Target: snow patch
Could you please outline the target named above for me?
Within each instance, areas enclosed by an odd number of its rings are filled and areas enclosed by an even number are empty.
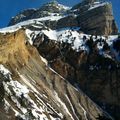
[[[25,76],[20,74],[19,72],[19,75],[26,85],[28,85],[35,93],[39,94],[39,93],[36,89]]]
[[[1,64],[0,65],[0,72],[4,74],[5,75],[10,74],[10,71],[7,69]]]
[[[29,20],[21,22],[15,25],[8,27],[0,29],[0,33],[5,33],[3,34],[7,33],[11,33],[16,31],[23,27],[28,25],[37,24],[42,25],[42,23],[40,22],[45,21],[57,21],[62,18],[66,16],[48,16],[46,17],[45,17],[34,19]]]
[[[36,37],[40,32],[38,31],[34,31],[27,29],[25,30],[27,31],[25,31],[28,38],[28,42],[32,45],[33,45],[33,42]]]
[[[77,120],[79,120],[78,116],[76,114],[72,104],[68,96],[66,95],[65,95],[70,105],[75,116],[76,116]]]
[[[79,102],[79,105],[83,111],[84,112],[85,120],[88,120],[87,116],[87,112],[86,111]]]
[[[48,61],[44,58],[41,56],[40,55],[41,60],[45,63],[46,67],[48,65]]]
[[[42,31],[45,35],[49,37],[49,39],[53,40],[57,40],[57,32],[54,30],[48,29],[50,30],[42,30]]]
[[[90,8],[87,10],[91,10],[105,5],[109,4],[109,2],[93,2],[95,3],[91,4]]]
[[[3,85],[6,92],[5,93],[10,96],[12,101],[13,101],[15,105],[16,104],[13,108],[9,102],[5,99],[4,100],[5,103],[4,104],[6,112],[10,109],[9,108],[13,110],[15,112],[15,116],[19,116],[20,118],[28,120],[29,119],[40,120],[38,119],[43,120],[48,120],[47,116],[44,113],[47,111],[47,108],[45,104],[43,104],[44,106],[44,108],[40,106],[39,107],[37,102],[36,104],[31,98],[29,95],[30,91],[25,85],[23,85],[17,81],[15,81],[11,79],[9,82],[4,82],[3,80]],[[29,85],[34,92],[33,92],[36,96],[37,94],[36,95],[36,90],[29,82]],[[8,71],[3,65],[1,65],[2,70],[6,71],[6,73],[9,73],[9,69]],[[27,106],[22,106],[22,101],[24,101],[26,105],[29,105]],[[36,100],[40,102],[42,101],[38,96]],[[15,109],[16,106],[21,112],[20,113],[16,110]],[[28,83],[28,81],[22,76],[21,76],[23,80],[27,81],[27,85]],[[57,118],[53,118],[52,116],[52,120],[57,120]],[[38,94],[40,94],[39,92]],[[46,109],[44,109],[45,107]]]
[[[71,119],[75,120],[74,119],[68,109],[66,105],[64,104],[66,103],[63,103],[56,92],[54,90],[54,95],[57,101],[58,103],[59,101],[59,106],[60,104],[61,108],[62,106],[66,113],[67,111],[68,115],[72,118]]]

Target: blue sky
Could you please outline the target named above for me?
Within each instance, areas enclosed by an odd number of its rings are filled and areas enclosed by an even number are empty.
[[[29,8],[37,8],[41,6],[43,4],[50,1],[51,0],[0,0],[0,28],[7,26],[8,23],[11,17],[16,15],[16,14],[22,10]],[[120,0],[108,0],[111,1],[113,5],[113,9],[116,21],[119,27],[120,30]],[[80,2],[80,0],[59,0],[57,1],[65,5],[71,6],[75,5],[75,4]]]

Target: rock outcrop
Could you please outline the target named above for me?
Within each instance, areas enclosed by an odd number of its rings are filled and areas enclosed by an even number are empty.
[[[9,23],[8,27],[9,26],[10,26],[23,21],[30,19],[32,19],[31,16],[35,14],[37,11],[36,9],[30,9],[28,10],[29,9],[25,10],[16,15],[16,17],[13,17]]]
[[[100,35],[105,35],[116,34],[118,33],[118,29],[113,15],[112,6],[110,2],[97,2],[97,0],[90,1],[86,0],[83,0],[82,2],[72,7],[71,9],[56,2],[51,2],[44,5],[41,8],[37,9],[32,9],[26,10],[22,12],[16,16],[12,18],[9,24],[9,25],[13,25],[22,21],[28,20],[31,19],[39,18],[48,16],[52,17],[53,16],[61,16],[61,18],[57,20],[52,21],[50,20],[43,20],[43,23],[52,29],[68,27],[74,27],[78,26],[81,28],[80,30],[87,34]]]
[[[74,27],[78,27],[79,25],[77,19],[76,21],[76,17],[73,13],[73,15],[70,15],[60,19],[61,20],[58,20],[56,27],[58,29],[68,27],[72,27],[70,28]]]
[[[57,16],[64,15],[67,11],[67,10],[71,9],[68,7],[60,4],[56,1],[52,1],[50,2],[45,4],[39,8],[37,9],[31,9],[25,10],[22,12],[21,12],[11,19],[11,20],[8,25],[9,26],[13,25],[20,22],[31,19],[40,18],[49,16],[53,17],[51,16]]]
[[[112,10],[112,6],[111,4],[106,2],[107,3],[99,3],[98,5],[94,3],[89,6],[88,9],[84,10],[82,10],[82,13],[81,11],[82,7],[85,7],[84,6],[83,4],[81,8],[81,5],[80,7],[80,11],[79,11],[80,13],[77,18],[78,23],[81,28],[81,30],[85,32],[86,33],[96,35],[104,35],[117,34],[118,32],[118,30],[114,19]],[[85,5],[87,7],[86,4]]]

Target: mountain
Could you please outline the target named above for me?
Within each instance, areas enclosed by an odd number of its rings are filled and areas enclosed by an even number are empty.
[[[55,29],[67,27],[78,27],[78,25],[81,29],[83,31],[87,34],[100,35],[106,34],[104,35],[116,34],[118,33],[118,29],[113,16],[112,7],[111,3],[107,2],[104,2],[96,0],[91,1],[87,0],[82,0],[84,1],[76,5],[71,8],[60,4],[54,1],[46,4],[41,7],[42,8],[36,9],[32,9],[26,10],[20,13],[11,19],[9,25],[13,25],[22,21],[48,16],[50,16],[63,17],[57,21],[55,20],[51,22],[50,20],[49,22],[45,20],[44,23],[44,24],[52,29]]]
[[[29,9],[25,10],[14,17],[12,18],[9,24],[9,25],[13,25],[22,21],[28,20],[31,19],[39,18],[49,16],[60,16],[64,15],[66,11],[70,9],[69,7],[62,5],[55,1],[51,1],[51,2],[45,4],[41,7],[37,9]]]
[[[0,120],[119,120],[120,118],[120,96],[120,85],[119,81],[120,75],[120,37],[118,34],[117,29],[112,12],[111,3],[91,0],[89,1],[83,0],[82,2],[70,8],[53,1],[44,5],[38,9],[29,9],[22,12],[10,20],[10,26],[0,30],[0,106]],[[101,16],[100,23],[98,25],[97,14]],[[85,25],[81,24],[83,19]],[[102,14],[107,10],[107,14]],[[109,28],[107,25],[109,20]],[[102,27],[96,27],[96,25],[100,26]],[[111,17],[107,16],[111,15]]]

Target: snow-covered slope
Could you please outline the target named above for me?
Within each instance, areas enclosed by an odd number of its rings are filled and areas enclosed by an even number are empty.
[[[0,77],[2,81],[1,85],[3,89],[4,93],[2,96],[2,100],[4,107],[0,104],[1,106],[0,113],[3,114],[3,112],[7,118],[9,111],[11,111],[14,118],[9,118],[9,120],[19,119],[28,120],[63,120],[61,119],[70,120],[76,120],[83,119],[88,120],[89,118],[95,120],[99,115],[104,116],[111,117],[107,114],[88,97],[81,91],[77,89],[68,82],[64,77],[60,75],[50,67],[48,62],[38,53],[34,46],[32,46],[25,41],[32,41],[34,45],[34,43],[37,39],[37,37],[43,35],[48,37],[52,41],[56,42],[66,42],[67,37],[70,33],[74,38],[76,35],[78,42],[82,43],[82,36],[77,32],[77,28],[72,31],[68,28],[60,30],[53,30],[44,27],[41,31],[41,24],[34,24],[34,28],[37,27],[37,31],[29,28],[29,29],[24,26],[24,30],[20,29],[21,30],[16,30],[16,26],[19,26],[21,23],[20,24],[4,29],[1,34],[6,42],[1,48],[3,55],[0,60],[4,65],[0,64]],[[9,55],[8,49],[16,43],[16,47],[12,47],[12,50]],[[72,38],[67,42],[71,44]],[[89,108],[86,106],[87,102],[89,107],[92,106],[94,107]],[[52,32],[53,38],[50,37]],[[43,43],[47,40],[43,39]],[[60,41],[60,37],[62,37]]]
[[[99,53],[106,57],[108,57],[112,59],[113,57],[113,59],[117,59],[118,61],[120,60],[119,55],[115,50],[113,47],[113,43],[118,39],[118,35],[110,35],[106,37],[104,36],[95,36],[89,35],[82,33],[79,32],[79,27],[77,28],[68,28],[53,30],[49,29],[49,28],[44,30],[38,31],[40,32],[36,31],[27,30],[26,29],[26,33],[29,39],[32,34],[33,36],[34,34],[34,37],[33,41],[35,38],[35,36],[40,35],[45,35],[51,40],[63,43],[67,43],[71,44],[71,47],[78,52],[82,50],[84,50],[88,52],[89,52],[89,49],[87,45],[86,44],[88,40],[90,40],[91,37],[95,43],[96,41],[97,48],[99,51]],[[109,53],[103,51],[103,46],[104,48],[105,42],[109,47],[110,45],[110,48],[112,53],[110,56]],[[30,35],[27,31],[31,31],[31,35]],[[85,40],[84,38],[85,36]]]
[[[23,27],[24,29],[24,26],[37,24],[40,29],[40,27],[41,25],[43,28],[43,24],[41,22],[50,20],[48,21],[56,21],[62,18],[63,17],[65,16],[47,16],[49,17],[45,17],[36,19],[29,20],[22,22],[19,23],[15,25],[1,29],[0,28],[0,33],[7,33],[14,32],[18,30]],[[36,25],[36,27],[37,27],[37,26]]]
[[[71,44],[72,45],[71,47],[77,51],[84,50],[89,51],[87,45],[86,47],[85,43],[87,40],[88,39],[90,39],[91,35],[84,34],[79,31],[80,28],[75,27],[71,29],[72,28],[68,28],[70,27],[60,29],[52,30],[44,25],[42,22],[48,20],[52,21],[57,20],[64,16],[51,16],[53,17],[48,16],[50,17],[46,17],[35,19],[34,19],[19,23],[15,25],[1,29],[0,28],[0,33],[4,33],[3,34],[7,33],[14,32],[22,28],[24,28],[28,26],[33,26],[31,27],[39,29],[37,30],[26,29],[26,33],[29,41],[32,46],[33,42],[37,35],[41,35],[43,34],[47,36],[50,40],[54,40],[63,43],[61,42],[66,42]],[[93,37],[93,41],[97,41],[98,39],[102,39],[106,41],[109,46],[111,46],[112,54],[113,52],[118,60],[119,60],[119,58],[117,54],[113,48],[112,47],[113,43],[118,37],[118,35],[111,35],[107,37],[107,38],[103,36],[97,36],[97,39],[96,36],[91,36]],[[99,42],[98,41],[97,46],[100,51],[100,54],[102,54],[101,51],[103,47],[104,43],[103,42]],[[86,35],[86,40],[84,40],[84,35],[85,37]]]

